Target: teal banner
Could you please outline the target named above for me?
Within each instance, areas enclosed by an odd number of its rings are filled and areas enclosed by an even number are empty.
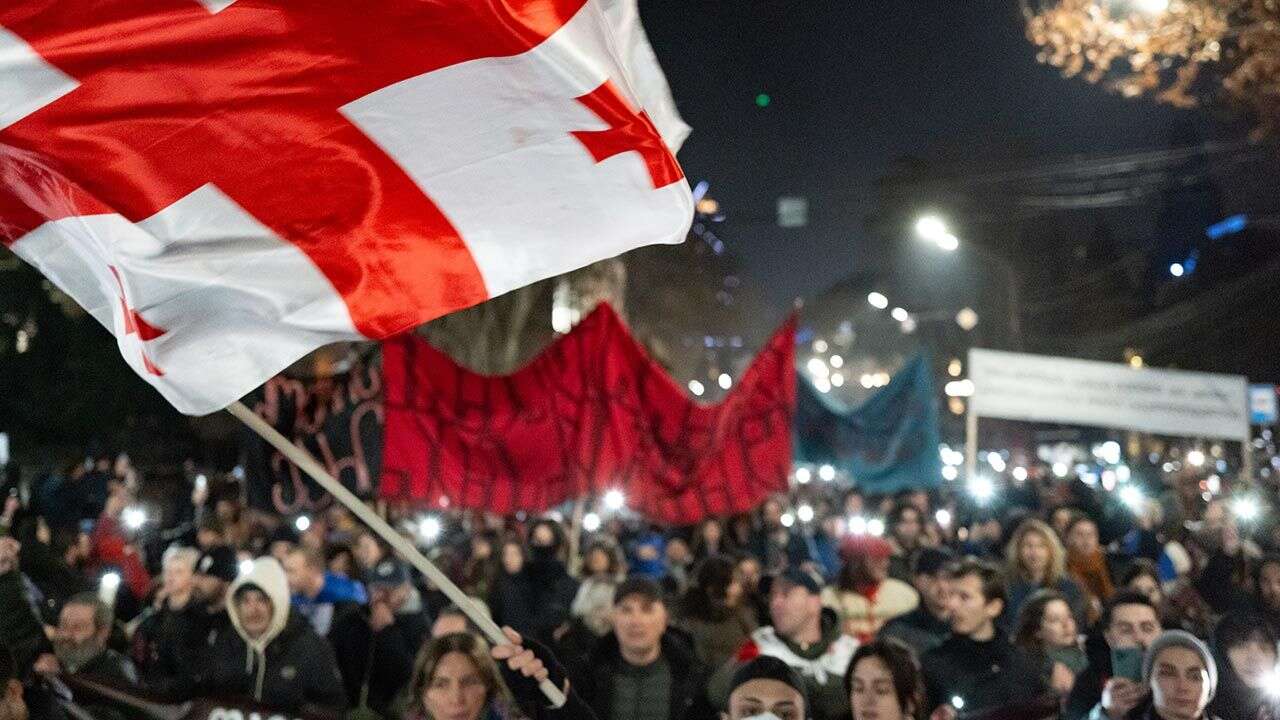
[[[850,475],[857,487],[868,493],[891,493],[906,489],[931,489],[941,484],[940,440],[938,406],[930,364],[926,355],[918,354],[905,364],[886,386],[878,390],[859,407],[850,409],[815,389],[806,377],[798,376],[795,449],[797,462],[832,465]]]

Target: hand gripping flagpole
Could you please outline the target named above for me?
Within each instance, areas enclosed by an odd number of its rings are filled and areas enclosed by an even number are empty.
[[[475,605],[475,601],[469,597],[411,543],[324,469],[308,452],[292,443],[273,427],[238,400],[226,409],[260,436],[311,477],[385,541],[403,558],[429,579],[496,645],[508,644],[509,640],[495,622]],[[547,679],[540,683],[540,688],[554,707],[562,707],[566,701],[564,693]]]

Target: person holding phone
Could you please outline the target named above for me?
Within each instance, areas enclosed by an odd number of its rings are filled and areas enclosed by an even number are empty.
[[[1078,677],[1066,704],[1063,715],[1066,720],[1121,720],[1146,699],[1148,689],[1143,685],[1142,656],[1163,630],[1158,611],[1148,596],[1133,590],[1122,590],[1107,603],[1089,645],[1091,651],[1089,666]]]

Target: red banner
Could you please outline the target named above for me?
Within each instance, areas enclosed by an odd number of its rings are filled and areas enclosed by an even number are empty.
[[[724,401],[711,406],[693,402],[643,350],[611,308],[603,304],[568,334],[557,340],[527,366],[509,376],[487,377],[466,370],[419,338],[407,335],[384,344],[386,430],[381,492],[383,498],[437,507],[467,507],[499,512],[540,511],[567,500],[616,489],[624,491],[628,507],[651,519],[672,524],[691,524],[707,516],[741,512],[756,506],[769,494],[785,491],[791,462],[791,435],[795,403],[794,318],[776,333]]]

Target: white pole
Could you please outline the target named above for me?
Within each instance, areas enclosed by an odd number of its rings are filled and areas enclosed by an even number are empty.
[[[260,436],[311,477],[385,541],[402,557],[428,578],[484,632],[495,645],[509,644],[505,634],[489,616],[477,608],[473,601],[411,543],[394,529],[373,510],[328,473],[308,452],[292,443],[267,422],[237,400],[226,409]],[[564,706],[566,699],[562,691],[547,679],[539,685],[554,707]]]

